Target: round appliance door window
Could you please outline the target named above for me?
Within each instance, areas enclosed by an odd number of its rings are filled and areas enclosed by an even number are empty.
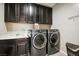
[[[41,49],[45,47],[47,42],[47,40],[46,36],[42,33],[38,33],[37,36],[36,34],[33,40],[33,46],[38,49]]]
[[[57,45],[59,41],[59,35],[56,31],[56,33],[53,33],[50,38],[50,41],[51,45]]]

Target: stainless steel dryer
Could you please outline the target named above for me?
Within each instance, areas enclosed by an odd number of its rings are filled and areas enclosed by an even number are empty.
[[[47,47],[48,51],[47,49],[48,56],[49,55],[53,54],[59,51],[60,49],[60,34],[58,29],[52,29],[48,31],[48,49]]]
[[[46,55],[46,50],[47,38],[47,30],[32,30],[32,34],[31,43],[31,56],[42,56]]]

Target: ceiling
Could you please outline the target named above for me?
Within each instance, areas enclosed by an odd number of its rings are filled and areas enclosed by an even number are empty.
[[[49,7],[53,7],[56,3],[38,3],[38,4]]]

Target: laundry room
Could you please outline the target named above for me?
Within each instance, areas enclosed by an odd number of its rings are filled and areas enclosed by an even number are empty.
[[[0,14],[1,12],[0,17],[0,56],[78,56],[79,54],[79,27],[78,29],[79,25],[79,3],[0,3]]]

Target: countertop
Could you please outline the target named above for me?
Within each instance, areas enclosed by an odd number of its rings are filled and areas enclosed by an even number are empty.
[[[28,38],[28,31],[10,31],[12,32],[7,32],[4,34],[0,35],[0,40],[12,39],[21,38]]]

